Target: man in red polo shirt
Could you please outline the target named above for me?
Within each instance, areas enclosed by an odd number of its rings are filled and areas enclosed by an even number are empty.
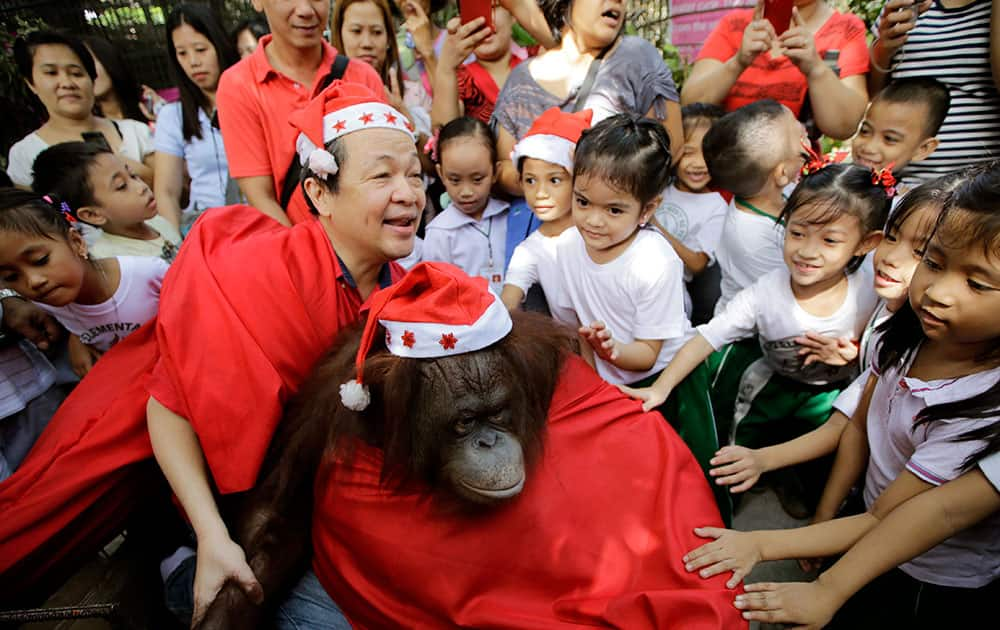
[[[328,22],[330,0],[253,0],[254,9],[265,12],[272,34],[262,37],[254,53],[222,73],[217,92],[217,108],[231,176],[236,179],[249,204],[283,224],[289,225],[311,218],[301,191],[296,190],[285,209],[279,202],[287,171],[295,152],[295,140],[298,133],[288,122],[290,114],[304,106],[315,94],[321,82],[330,72],[338,51],[323,39],[323,31]],[[367,63],[350,60],[343,73],[342,80],[363,84],[378,95],[383,95],[384,87],[377,73]]]
[[[230,540],[212,491],[227,494],[250,489],[285,404],[341,329],[358,319],[360,307],[371,291],[402,276],[403,269],[391,261],[411,253],[418,218],[425,204],[420,161],[404,116],[361,85],[336,81],[307,106],[290,116],[304,167],[310,176],[304,185],[319,218],[288,229],[245,206],[222,207],[203,217],[192,230],[164,282],[158,316],[107,353],[61,407],[19,469],[0,486],[0,602],[13,601],[90,550],[102,546],[149,487],[139,464],[155,456],[197,535],[196,603],[208,603],[226,578],[236,576],[250,589],[256,583],[239,547]]]

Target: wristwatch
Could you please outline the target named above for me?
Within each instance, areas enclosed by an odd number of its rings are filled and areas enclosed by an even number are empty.
[[[16,297],[21,298],[20,294],[13,290],[8,288],[0,288],[0,300],[2,300],[11,297]]]

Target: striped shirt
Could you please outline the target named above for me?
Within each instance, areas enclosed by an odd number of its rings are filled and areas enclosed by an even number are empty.
[[[961,8],[944,8],[939,0],[935,0],[930,9],[921,15],[906,41],[891,59],[892,78],[917,77],[935,78],[948,86],[951,97],[951,106],[938,136],[940,144],[936,151],[925,160],[907,165],[906,180],[912,183],[916,180],[927,180],[975,163],[1000,157],[1000,96],[994,83],[990,63],[990,32],[991,0],[977,0]]]

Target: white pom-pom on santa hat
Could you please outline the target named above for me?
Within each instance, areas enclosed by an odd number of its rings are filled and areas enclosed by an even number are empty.
[[[588,110],[572,113],[562,111],[557,107],[552,107],[544,112],[537,118],[523,138],[517,143],[511,153],[511,160],[516,165],[521,158],[533,158],[561,166],[571,174],[573,170],[573,158],[576,145],[584,130],[590,127],[593,112]]]
[[[355,411],[361,411],[368,407],[370,403],[370,393],[367,387],[357,380],[352,380],[345,383],[341,384],[339,388],[341,399],[345,407]]]
[[[436,358],[476,351],[502,340],[512,330],[512,321],[508,311],[497,296],[490,292],[486,279],[479,277],[472,278],[453,265],[435,262],[425,262],[414,266],[401,281],[372,295],[367,320],[356,359],[357,378],[340,385],[341,400],[346,407],[356,411],[364,410],[370,403],[370,394],[363,382],[363,367],[379,324],[385,329],[385,343],[388,351],[398,356],[412,358]]]
[[[318,175],[325,176],[337,174],[338,166],[335,157],[323,148],[334,139],[356,131],[379,128],[398,130],[414,138],[412,127],[406,116],[386,103],[381,95],[377,95],[364,85],[339,81],[333,82],[304,107],[292,113],[288,121],[300,132],[296,140],[296,149],[300,163]]]

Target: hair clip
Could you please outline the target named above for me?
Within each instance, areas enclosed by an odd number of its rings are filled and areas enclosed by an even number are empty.
[[[805,143],[803,143],[803,148],[808,157],[800,172],[802,176],[806,176],[815,173],[832,164],[837,164],[843,162],[846,157],[846,153],[834,153],[823,156],[819,155],[813,148]]]
[[[892,172],[893,162],[888,165],[878,170],[872,169],[872,184],[884,189],[886,195],[891,198],[895,196],[897,180]]]
[[[64,217],[68,223],[73,224],[77,223],[77,219],[68,203],[64,201],[59,202],[58,207],[55,201],[50,195],[44,195],[43,199],[50,205],[57,208]]]
[[[433,162],[438,162],[438,144],[440,133],[440,128],[434,131],[433,135],[429,137],[423,148],[424,152],[430,156]]]

